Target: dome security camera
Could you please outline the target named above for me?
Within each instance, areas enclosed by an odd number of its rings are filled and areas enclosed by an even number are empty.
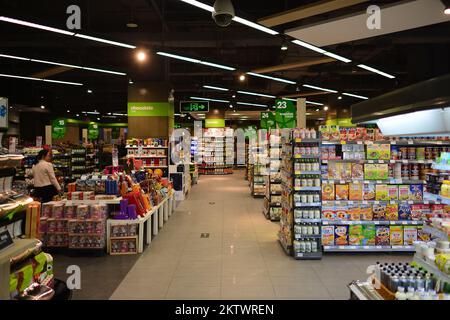
[[[217,25],[222,27],[226,27],[230,25],[232,21],[232,20],[235,16],[235,12],[234,7],[231,1],[232,0],[216,0],[214,6],[214,10],[212,14],[212,16]]]

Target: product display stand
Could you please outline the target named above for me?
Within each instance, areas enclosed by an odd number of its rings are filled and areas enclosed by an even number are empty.
[[[168,177],[169,149],[167,145],[167,141],[163,139],[155,138],[151,138],[142,140],[134,139],[127,142],[127,158],[133,158],[139,160],[141,163],[141,169],[162,170],[163,174],[163,177]]]
[[[86,161],[87,157],[87,152],[85,148],[81,147],[73,147],[70,152],[71,156],[71,174],[72,179],[76,179],[80,178],[83,174],[87,173],[87,165]]]
[[[251,182],[251,193],[253,197],[258,198],[263,198],[265,195],[265,180],[268,175],[268,170],[267,166],[266,161],[268,157],[267,146],[258,143],[251,148],[253,160],[253,163],[251,177],[252,177]]]
[[[227,159],[234,158],[234,142],[233,129],[224,128],[226,129],[213,128],[215,129],[205,129],[199,151],[202,155],[203,162],[199,169],[199,174],[210,175],[225,175],[233,173],[233,164],[227,163]]]
[[[269,175],[266,176],[265,181],[265,196],[263,210],[264,216],[272,221],[279,221],[281,213],[281,173],[280,169],[281,165],[281,141],[280,130],[271,130],[269,134],[269,153],[270,161],[268,165]]]

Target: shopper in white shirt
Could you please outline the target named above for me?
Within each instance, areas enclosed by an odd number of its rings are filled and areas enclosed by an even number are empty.
[[[52,201],[53,197],[58,194],[61,190],[61,186],[58,182],[54,172],[53,164],[51,162],[52,156],[52,152],[49,150],[41,150],[37,157],[38,163],[32,167],[34,181],[35,193],[36,197],[40,198],[42,203]]]

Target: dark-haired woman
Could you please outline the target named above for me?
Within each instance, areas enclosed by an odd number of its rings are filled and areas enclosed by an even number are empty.
[[[61,187],[56,178],[53,166],[51,162],[52,154],[50,150],[41,150],[37,157],[38,163],[34,165],[32,169],[33,173],[35,192],[36,197],[40,198],[42,203],[50,202],[56,194],[57,195],[61,190]]]

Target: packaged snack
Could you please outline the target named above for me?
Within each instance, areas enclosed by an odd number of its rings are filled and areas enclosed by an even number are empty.
[[[389,200],[398,200],[398,186],[394,185],[389,185],[388,188],[388,196]]]
[[[367,128],[366,129],[366,130],[364,138],[365,141],[374,141],[375,139],[375,129]]]
[[[358,201],[363,200],[363,185],[361,184],[350,184],[349,187],[349,200],[351,200]]]
[[[333,125],[331,126],[330,127],[330,140],[333,141],[339,141],[340,139],[340,133],[339,126]]]
[[[346,207],[336,207],[336,219],[339,220],[347,221],[349,218],[348,212],[348,208]]]
[[[351,178],[354,179],[360,180],[364,179],[364,167],[362,164],[358,164],[354,163],[353,165],[352,163],[352,169]]]
[[[77,219],[84,220],[89,218],[89,206],[85,205],[78,205],[77,208]]]
[[[75,218],[76,214],[76,206],[74,205],[65,205],[64,210],[64,214],[65,218],[70,219],[71,219]]]
[[[352,164],[350,163],[341,163],[341,166],[340,179],[349,180],[353,179],[352,178]]]
[[[390,160],[391,156],[391,148],[390,144],[372,144],[367,146],[367,159],[370,160]]]
[[[376,194],[375,189],[375,185],[371,184],[364,184],[363,189],[363,200],[367,200],[367,201],[371,200],[375,200]]]
[[[53,202],[48,202],[50,203],[46,203],[42,204],[42,215],[43,217],[52,218],[53,216],[53,206],[56,204]]]
[[[372,208],[373,214],[373,220],[385,220],[386,218],[386,213],[387,205],[385,204],[374,204]]]
[[[334,183],[323,183],[322,186],[322,200],[335,200],[335,187]]]
[[[347,133],[348,137],[348,141],[356,141],[357,139],[357,132],[356,128],[349,128]]]
[[[348,208],[348,216],[349,220],[353,221],[357,221],[361,220],[361,210],[359,206],[352,206]]]
[[[418,226],[417,229],[417,240],[420,241],[425,242],[429,242],[431,241],[431,237],[429,233],[425,232],[422,226]]]
[[[361,204],[360,209],[361,220],[366,221],[372,221],[373,219],[373,215],[372,206],[368,205],[362,205]]]
[[[413,226],[404,226],[403,230],[404,240],[404,245],[413,245],[416,240],[417,242],[417,227]]]
[[[409,188],[409,200],[418,201],[422,201],[423,199],[423,185],[410,185]]]
[[[104,219],[107,215],[107,205],[101,204],[97,204],[99,205],[92,205],[90,211],[90,215],[91,219]]]
[[[319,131],[322,137],[322,140],[327,141],[331,140],[330,139],[330,127],[325,125],[321,125],[319,128]]]
[[[410,220],[417,221],[422,220],[423,210],[423,206],[419,204],[417,205],[411,205],[410,208]]]
[[[377,179],[377,175],[376,168],[375,164],[365,164],[364,167],[364,175],[365,179],[370,180],[375,180]]]
[[[411,210],[410,205],[406,204],[400,204],[398,210],[399,220],[411,220]]]
[[[345,184],[346,185],[337,185],[335,186],[336,200],[348,200],[349,198],[349,185]]]
[[[366,134],[366,128],[358,127],[356,129],[356,140],[360,141],[363,140]]]
[[[399,246],[403,245],[403,227],[401,226],[391,226],[390,229],[390,245],[395,246]]]
[[[364,225],[363,228],[363,234],[362,245],[365,246],[374,246],[376,243],[376,230],[375,225]]]
[[[323,208],[322,211],[322,216],[324,220],[335,220],[336,218],[336,213],[334,209],[332,208]]]
[[[398,213],[399,207],[398,209],[398,204],[392,204],[388,203],[386,207],[386,215],[385,219],[389,221],[397,221],[399,220]]]
[[[390,244],[390,227],[386,226],[376,226],[376,240],[375,244],[381,246],[389,246]]]
[[[374,199],[381,201],[386,201],[389,199],[388,192],[388,185],[384,184],[380,184],[376,185],[376,198]]]
[[[348,135],[347,128],[340,128],[340,141],[347,141],[348,139]]]
[[[399,200],[404,201],[409,200],[409,185],[400,185],[398,188],[398,190]]]
[[[343,246],[348,245],[348,226],[335,226],[335,245]]]
[[[335,241],[334,232],[334,226],[322,226],[322,244],[325,246],[330,246],[334,245]]]
[[[64,217],[64,205],[59,203],[53,206],[53,218],[60,219]]]
[[[375,141],[385,141],[386,139],[382,133],[381,133],[380,129],[376,128],[378,129],[375,129]]]
[[[430,218],[433,217],[442,217],[444,214],[444,209],[445,205],[441,204],[435,204],[431,205],[431,214]]]
[[[361,225],[350,225],[349,228],[349,235],[348,239],[349,245],[354,245],[358,246],[362,245],[363,241],[363,226]]]

